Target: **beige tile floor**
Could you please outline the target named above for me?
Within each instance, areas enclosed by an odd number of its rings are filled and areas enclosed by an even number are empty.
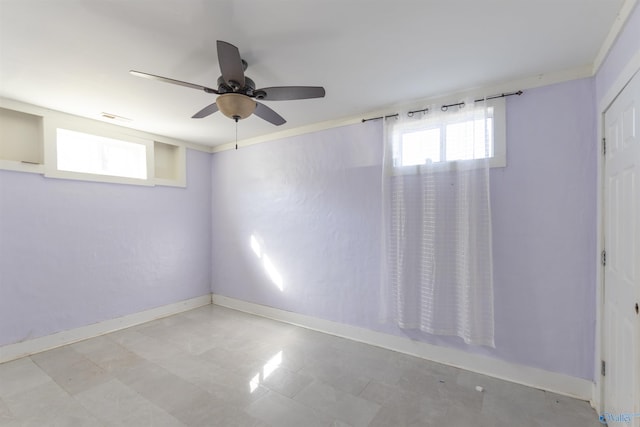
[[[272,426],[276,427],[349,426],[395,426],[574,427],[601,426],[593,409],[585,402],[522,386],[386,350],[216,306],[201,308],[0,365],[0,426]],[[477,384],[485,388],[483,392],[475,391]]]

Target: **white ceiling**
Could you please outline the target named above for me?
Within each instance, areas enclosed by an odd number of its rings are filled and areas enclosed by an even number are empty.
[[[219,113],[204,119],[190,119],[195,112],[215,101],[215,95],[188,88],[135,77],[127,72],[133,69],[215,88],[220,71],[217,63],[216,40],[224,40],[237,46],[249,66],[246,72],[260,87],[288,85],[324,85],[326,98],[266,103],[289,121],[278,128],[253,115],[239,123],[238,138],[244,139],[319,122],[361,115],[400,103],[533,76],[592,65],[625,0],[160,0],[0,0],[0,96],[99,120],[103,111],[132,119],[120,125],[211,146],[235,140],[235,123]]]

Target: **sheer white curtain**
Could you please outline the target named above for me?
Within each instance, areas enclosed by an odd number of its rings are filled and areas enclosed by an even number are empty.
[[[494,346],[493,291],[489,162],[492,152],[492,116],[484,104],[467,100],[464,104],[445,108],[432,105],[427,113],[403,114],[385,120],[385,153],[383,172],[383,222],[384,262],[383,281],[384,315],[402,328],[417,329],[431,334],[460,336],[467,344]]]

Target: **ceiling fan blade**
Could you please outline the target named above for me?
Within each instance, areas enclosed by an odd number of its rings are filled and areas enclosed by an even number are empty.
[[[208,116],[218,111],[219,110],[217,105],[215,102],[207,106],[192,116],[192,118],[203,118]]]
[[[294,100],[301,99],[320,98],[325,96],[325,90],[323,87],[301,86],[285,86],[283,87],[270,87],[259,89],[255,91],[257,93],[261,91],[265,93],[264,97],[259,99],[269,100],[267,101],[276,100]]]
[[[164,82],[182,86],[204,91],[208,93],[213,93],[217,94],[218,92],[217,90],[199,85],[182,81],[160,76],[133,70],[130,70],[130,74],[136,76],[145,78]]]
[[[277,126],[279,126],[287,122],[286,120],[273,110],[265,105],[258,102],[254,113],[254,114],[263,119]]]
[[[237,88],[243,88],[245,84],[244,67],[238,48],[230,43],[218,40],[217,43],[217,51],[219,64],[222,76],[226,83],[235,90]]]

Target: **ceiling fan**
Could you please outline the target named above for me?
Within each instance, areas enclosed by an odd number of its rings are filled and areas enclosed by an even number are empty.
[[[130,70],[133,75],[187,87],[219,95],[215,102],[205,107],[193,115],[192,118],[204,118],[220,110],[224,115],[237,121],[253,114],[277,126],[284,124],[287,121],[272,109],[256,100],[274,101],[319,98],[326,96],[324,87],[308,86],[290,86],[268,87],[256,89],[254,81],[244,74],[248,64],[241,57],[237,47],[227,42],[218,40],[217,45],[218,60],[222,75],[217,79],[217,89],[138,71]]]

